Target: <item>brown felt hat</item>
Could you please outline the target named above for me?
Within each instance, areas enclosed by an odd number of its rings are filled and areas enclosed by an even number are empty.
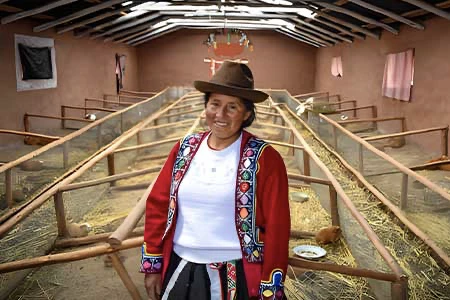
[[[248,66],[244,64],[229,61],[225,61],[219,69],[211,79],[210,81],[194,81],[194,87],[198,90],[204,93],[216,93],[226,95],[233,96],[252,101],[252,102],[257,103],[265,101],[269,96],[269,95],[254,88],[254,82],[252,73]]]

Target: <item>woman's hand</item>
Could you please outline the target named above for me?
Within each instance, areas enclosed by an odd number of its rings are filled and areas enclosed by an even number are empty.
[[[159,300],[161,295],[161,274],[157,273],[159,274],[146,274],[145,277],[145,282],[144,280],[146,290],[149,297],[149,300]]]

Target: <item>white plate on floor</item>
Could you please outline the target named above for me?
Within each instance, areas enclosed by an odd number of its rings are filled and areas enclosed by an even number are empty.
[[[320,258],[326,255],[326,250],[318,246],[310,245],[302,245],[298,246],[295,246],[293,250],[295,254],[303,258],[308,259],[315,259]]]

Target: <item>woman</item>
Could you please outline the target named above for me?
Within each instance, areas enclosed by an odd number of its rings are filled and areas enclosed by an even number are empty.
[[[159,175],[147,200],[144,239],[142,251],[141,272],[145,273],[145,285],[150,299],[205,299],[218,300],[227,299],[284,299],[283,283],[288,261],[288,247],[290,228],[287,173],[282,158],[274,148],[242,129],[249,126],[255,118],[255,103],[263,102],[269,95],[254,89],[252,73],[246,65],[226,61],[209,82],[201,81],[193,82],[196,89],[205,93],[205,103],[206,121],[211,131],[188,135],[175,145]]]

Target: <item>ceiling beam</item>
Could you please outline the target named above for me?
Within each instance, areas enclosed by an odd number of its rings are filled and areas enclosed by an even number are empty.
[[[52,9],[61,6],[72,3],[73,2],[78,1],[80,0],[58,0],[60,1],[53,2],[46,5],[29,10],[24,11],[11,15],[4,17],[1,20],[1,24],[6,24],[20,19],[38,14]]]
[[[299,25],[297,25],[296,28],[298,30],[308,32],[313,34],[321,38],[322,39],[330,41],[334,43],[335,44],[341,42],[343,41],[339,39],[339,40],[329,36],[330,35],[323,34],[318,31],[309,28],[305,26]]]
[[[45,30],[56,26],[70,21],[72,20],[95,12],[112,6],[126,1],[127,0],[112,0],[84,9],[83,9],[72,14],[58,19],[50,22],[45,23],[41,25],[34,27],[33,30],[35,32],[40,32]]]
[[[150,37],[146,38],[146,39],[136,43],[130,45],[132,46],[136,46],[157,38],[170,33],[177,31],[181,29],[184,29],[188,27],[182,26],[177,26],[175,27],[158,34],[153,35]]]
[[[345,28],[335,24],[334,23],[323,20],[316,17],[310,21],[321,23],[329,27],[336,29],[341,32],[341,33],[346,34],[359,39],[361,40],[365,40],[365,36],[362,36],[358,34],[348,30]]]
[[[448,20],[450,20],[450,13],[447,12],[433,5],[423,1],[415,0],[400,0],[416,6],[419,7],[424,10],[432,13]]]
[[[0,4],[0,11],[4,12],[15,13],[21,12],[25,10],[15,7],[4,4]],[[46,20],[50,20],[54,19],[53,17],[48,15],[42,14],[38,14],[34,16],[33,17],[33,18]]]
[[[302,20],[298,18],[294,18],[296,19],[291,19],[294,21],[305,26],[311,27],[313,29],[320,32],[325,33],[331,36],[339,39],[346,42],[351,43],[352,43],[352,40],[341,36],[328,30],[324,29],[320,27],[309,23]]]
[[[279,29],[275,29],[275,31],[287,36],[301,42],[308,44],[317,48],[323,47],[325,45],[322,45],[306,40],[292,32],[288,30]]]
[[[129,9],[129,7],[122,7],[113,11],[104,13],[88,19],[68,25],[63,27],[57,28],[57,33],[59,34],[78,28],[98,21],[120,13]]]
[[[160,22],[165,21],[169,19],[169,17],[163,17],[162,19],[148,23],[143,24],[139,26],[128,29],[129,30],[122,31],[104,39],[104,42],[114,41],[119,38],[123,38],[127,39],[128,36],[137,32],[147,29],[151,29],[151,27]]]
[[[325,2],[320,1],[318,2],[314,2],[316,5],[316,3],[330,10],[344,14],[348,15],[356,19],[360,20],[369,24],[372,24],[382,28],[396,35],[398,35],[398,30],[386,24],[360,14],[345,8]]]
[[[311,7],[309,9],[313,11],[319,16],[333,22],[344,26],[354,30],[355,31],[360,32],[364,34],[372,37],[376,39],[380,39],[380,35],[378,32],[378,34],[366,29],[349,22],[340,19],[329,15],[319,10],[318,10]]]
[[[390,17],[390,18],[403,23],[407,25],[420,30],[424,30],[424,25],[418,23],[408,19],[402,16],[385,9],[378,7],[368,3],[361,0],[348,0],[348,1],[358,5],[365,8],[376,12],[384,15]]]
[[[92,36],[91,39],[96,39],[96,38],[111,34],[115,32],[129,28],[140,24],[148,22],[157,18],[161,16],[162,15],[157,12],[156,12],[143,18],[135,20],[131,22],[128,22],[122,25],[114,27],[102,33],[97,34]]]

